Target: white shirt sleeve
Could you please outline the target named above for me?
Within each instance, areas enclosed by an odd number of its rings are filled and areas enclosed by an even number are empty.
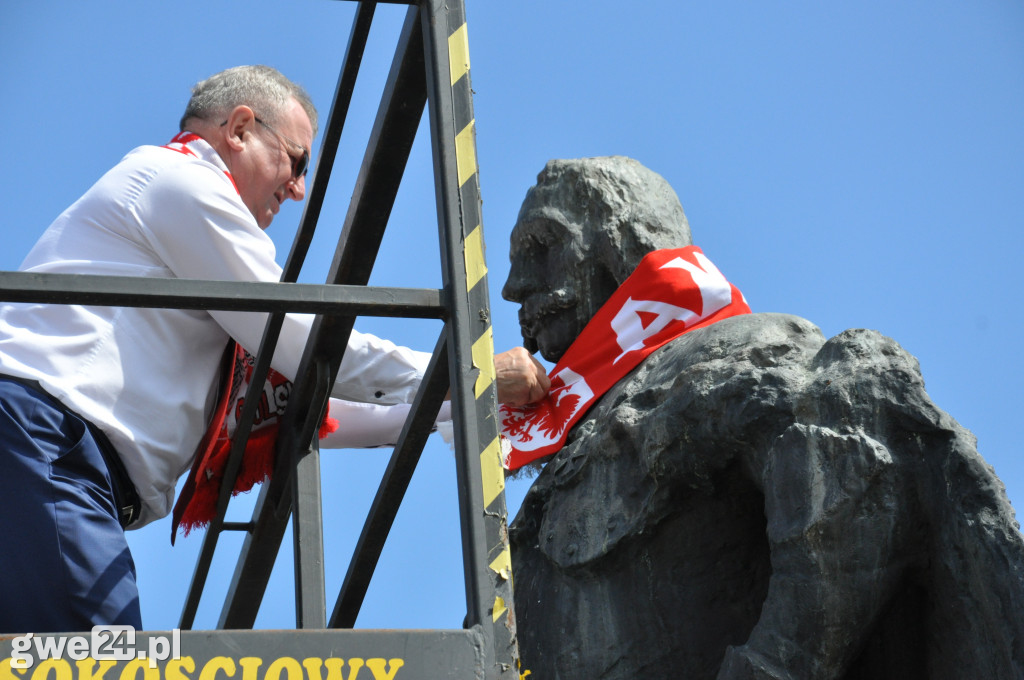
[[[138,226],[144,238],[169,270],[167,275],[191,279],[277,282],[282,270],[275,260],[275,248],[271,239],[260,229],[223,171],[211,164],[185,163],[162,170],[160,180],[152,182],[136,203]],[[353,331],[331,394],[337,397],[380,404],[411,402],[430,357],[429,353],[413,351],[374,336]],[[275,369],[290,379],[295,378],[314,315],[289,314],[286,318],[272,363]],[[211,315],[226,332],[252,353],[258,349],[267,318],[266,313],[211,311]]]
[[[320,439],[320,447],[325,448],[369,448],[395,445],[410,411],[411,405],[401,404],[386,406],[341,400],[332,398],[329,403],[329,417],[337,420],[339,427],[335,431]],[[445,400],[435,422],[440,423],[450,421],[451,417],[450,402]]]

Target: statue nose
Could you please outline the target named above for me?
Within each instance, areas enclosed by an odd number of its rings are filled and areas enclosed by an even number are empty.
[[[522,276],[517,272],[517,268],[514,265],[503,287],[501,293],[504,299],[511,302],[522,302],[529,293],[530,288]]]

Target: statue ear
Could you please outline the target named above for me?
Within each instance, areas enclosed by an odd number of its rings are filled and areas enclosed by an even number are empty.
[[[631,274],[642,257],[642,255],[633,260],[632,251],[636,250],[632,243],[624,242],[631,239],[627,236],[623,237],[624,241],[616,242],[609,238],[609,232],[599,231],[595,235],[599,241],[592,246],[584,261],[590,263],[594,270],[593,279],[590,283],[594,287],[593,296],[601,299],[601,304],[608,299]]]
[[[604,260],[595,262],[592,275],[586,283],[585,289],[577,291],[580,300],[579,304],[586,304],[589,312],[587,321],[594,316],[597,312],[617,290],[626,277],[619,278],[616,272]]]

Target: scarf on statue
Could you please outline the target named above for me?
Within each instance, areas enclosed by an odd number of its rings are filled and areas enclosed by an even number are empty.
[[[175,504],[172,516],[172,545],[180,525],[186,536],[195,528],[207,526],[214,516],[232,443],[254,367],[253,357],[232,340],[226,349],[221,370],[221,383],[216,405],[211,421],[197,449],[193,466]],[[269,370],[232,493],[236,494],[251,490],[253,486],[269,478],[274,468],[276,443],[280,417],[284,411],[293,384],[277,371]],[[165,148],[198,158],[200,157],[190,145],[203,139],[194,133],[182,132],[174,137]],[[338,428],[338,421],[325,416],[318,434],[321,439]],[[232,175],[225,169],[225,174],[238,191]]]
[[[596,313],[550,373],[551,388],[547,397],[539,403],[521,407],[500,406],[503,465],[511,471],[533,461],[556,452],[564,445],[570,429],[604,393],[658,348],[685,333],[733,316],[751,312],[740,291],[729,283],[696,246],[691,247],[655,251],[646,255],[634,271]]]

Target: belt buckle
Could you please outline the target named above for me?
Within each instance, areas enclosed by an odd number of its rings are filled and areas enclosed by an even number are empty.
[[[122,527],[128,527],[133,520],[135,513],[135,505],[127,505],[120,508],[119,518]]]

